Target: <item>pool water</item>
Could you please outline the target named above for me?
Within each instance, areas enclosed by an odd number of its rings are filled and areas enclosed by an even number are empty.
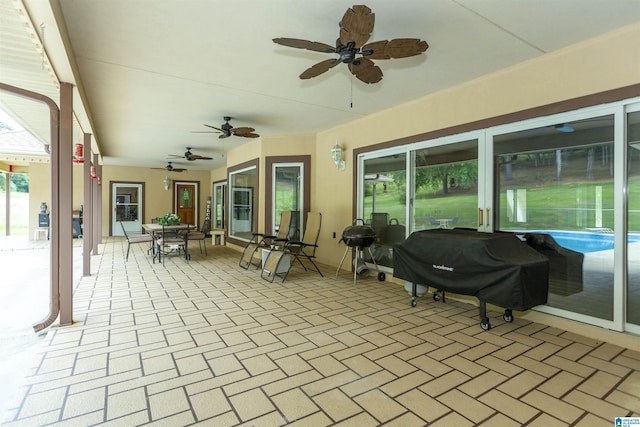
[[[605,233],[588,233],[580,232],[558,231],[536,231],[536,233],[543,233],[551,235],[557,243],[564,247],[578,252],[585,253],[608,250],[614,249],[614,238],[613,234]],[[628,243],[640,242],[640,235],[628,235]]]

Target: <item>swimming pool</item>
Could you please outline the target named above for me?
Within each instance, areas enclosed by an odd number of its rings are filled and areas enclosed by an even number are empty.
[[[542,233],[551,235],[558,244],[568,249],[583,253],[587,253],[599,251],[610,250],[614,248],[614,234],[606,233],[573,232],[569,231],[544,231],[529,231],[532,233]],[[640,235],[628,235],[628,243],[640,242]]]

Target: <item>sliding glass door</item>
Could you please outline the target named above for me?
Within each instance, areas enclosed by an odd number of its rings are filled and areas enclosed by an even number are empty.
[[[411,232],[433,228],[478,227],[479,188],[483,188],[478,177],[479,142],[477,138],[460,135],[453,138],[446,138],[439,140],[362,156],[362,172],[360,180],[361,198],[359,217],[376,230],[376,239],[371,248],[377,263],[390,272],[393,266],[393,247],[403,242]],[[365,261],[372,262],[371,257],[365,257]]]
[[[611,329],[640,333],[640,254],[640,104],[627,105],[621,102],[481,130],[358,155],[358,216],[377,231],[377,239],[372,247],[377,263],[389,272],[393,270],[393,246],[402,242],[412,232],[434,228],[471,228],[483,232],[513,232],[532,248],[549,258],[550,282],[547,304],[536,310]]]
[[[222,229],[226,228],[226,209],[227,187],[227,182],[218,182],[213,184],[213,220],[212,224],[214,229]]]
[[[613,155],[614,115],[603,115],[500,134],[493,137],[497,191],[495,199],[497,230],[514,231],[528,239],[530,245],[550,259],[550,283],[547,306],[613,322],[614,304],[614,160]]]
[[[448,229],[457,227],[478,228],[478,190],[479,186],[478,171],[478,140],[474,138],[420,149],[412,151],[412,182],[410,198],[410,213],[412,221],[412,231],[436,228]]]
[[[627,250],[627,275],[626,294],[627,300],[625,308],[626,314],[627,329],[637,334],[640,333],[640,288],[640,105],[635,105],[627,115],[627,124],[626,128],[627,142],[626,162],[627,166],[627,239],[628,243]]]
[[[257,230],[257,207],[258,193],[256,190],[258,183],[257,167],[252,166],[229,173],[229,237],[247,241],[252,238],[252,233]]]
[[[293,232],[288,236],[292,240],[299,240],[303,234],[302,225],[300,219],[304,204],[304,167],[303,163],[273,163],[272,168],[272,186],[272,219],[271,230],[273,230],[275,236],[279,230],[282,211],[292,211],[292,227],[289,229]]]

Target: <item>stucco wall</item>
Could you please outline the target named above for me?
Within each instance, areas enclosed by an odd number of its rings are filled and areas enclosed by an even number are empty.
[[[149,222],[152,218],[161,216],[172,211],[172,190],[165,191],[163,181],[166,176],[173,180],[182,181],[199,181],[199,201],[200,205],[199,216],[199,222],[203,222],[207,197],[211,196],[211,171],[196,171],[190,170],[179,173],[175,172],[171,173],[161,170],[156,170],[148,168],[122,167],[104,165],[102,169],[102,232],[104,236],[109,236],[110,220],[110,186],[113,181],[120,182],[129,182],[144,183],[144,196],[145,210],[143,214],[143,222]]]

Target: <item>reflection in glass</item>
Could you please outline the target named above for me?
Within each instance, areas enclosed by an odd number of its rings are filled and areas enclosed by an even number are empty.
[[[138,187],[118,186],[117,185],[115,197],[116,201],[115,206],[116,221],[122,222],[130,222],[138,220]]]
[[[214,228],[221,229],[225,228],[226,194],[226,189],[227,187],[225,183],[215,183],[214,186],[214,199],[213,220]]]
[[[251,167],[240,171],[230,173],[230,224],[229,235],[238,238],[248,240],[252,237],[252,231],[257,230],[257,217],[254,213],[257,205],[257,192],[253,191],[257,184],[257,171],[256,167]]]
[[[376,239],[370,248],[376,261],[380,266],[393,267],[393,245],[401,243],[405,240],[406,184],[406,153],[399,154],[364,160],[364,191],[363,204],[364,221],[376,231]],[[365,260],[371,262],[369,251],[364,250]]]
[[[277,234],[280,226],[280,219],[283,211],[291,211],[295,213],[292,215],[293,231],[289,238],[293,240],[298,240],[303,234],[300,222],[300,211],[302,211],[303,201],[303,192],[302,163],[298,164],[274,164],[274,187],[273,191],[274,199],[273,207],[274,211],[272,216],[274,224],[272,226],[273,234]]]
[[[550,261],[550,287],[548,305],[577,313],[609,320],[613,319],[613,230],[614,224],[613,163],[613,116],[604,116],[499,135],[494,138],[494,147],[497,193],[495,202],[498,215],[496,229],[507,231],[519,231],[527,237],[530,245],[546,255]]]
[[[413,231],[435,228],[453,228],[458,227],[477,228],[478,188],[478,148],[477,139],[425,149],[421,149],[414,152],[413,171],[414,180],[413,197],[413,212],[414,226]]]

